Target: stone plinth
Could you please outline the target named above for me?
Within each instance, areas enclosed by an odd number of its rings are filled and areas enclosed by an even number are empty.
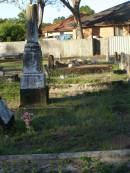
[[[28,89],[21,89],[20,91],[21,99],[20,97],[21,106],[31,106],[31,105],[35,106],[39,105],[37,106],[43,106],[47,105],[48,101],[48,87],[44,87],[46,88],[42,88]]]
[[[26,106],[37,105],[42,106],[47,104],[48,100],[48,89],[46,85],[45,75],[42,71],[42,65],[41,60],[42,54],[40,46],[38,43],[30,43],[30,42],[25,45],[24,53],[23,66],[23,75],[22,75],[20,83],[21,83],[20,94],[20,98],[21,106]]]

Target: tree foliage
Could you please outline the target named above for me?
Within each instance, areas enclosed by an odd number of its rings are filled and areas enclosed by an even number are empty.
[[[26,23],[26,14],[24,13],[26,13],[24,9],[23,11],[21,11],[18,15],[18,19],[20,23]]]
[[[39,33],[41,33],[41,29],[43,20],[43,15],[45,6],[49,4],[53,5],[57,2],[60,2],[69,9],[72,13],[74,17],[75,21],[76,34],[76,38],[83,38],[82,24],[81,22],[80,11],[81,10],[81,12],[87,12],[89,14],[95,12],[92,10],[91,12],[91,10],[88,6],[82,7],[81,8],[80,10],[80,5],[81,1],[82,0],[36,0],[37,4],[38,4],[39,16],[38,24],[39,28]],[[0,4],[2,2],[8,2],[12,3],[19,4],[19,6],[21,6],[27,4],[28,1],[30,1],[30,3],[33,3],[33,0],[0,0]]]
[[[20,24],[15,24],[9,21],[7,21],[1,24],[0,25],[0,41],[20,41],[25,40],[25,31],[24,27]]]
[[[85,6],[81,6],[80,8],[80,12],[83,13],[88,14],[86,15],[91,15],[95,13],[95,11],[88,6],[86,4]]]
[[[53,20],[53,23],[57,23],[65,19],[65,17],[63,16],[56,18]]]
[[[25,40],[25,18],[23,17],[24,15],[24,11],[18,14],[18,18],[6,19],[0,19],[0,41],[21,41]]]

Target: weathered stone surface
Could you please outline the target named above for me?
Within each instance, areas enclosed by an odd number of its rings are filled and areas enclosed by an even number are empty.
[[[54,56],[53,55],[49,55],[48,60],[48,67],[51,69],[55,68],[54,67]]]
[[[32,73],[37,73],[42,72],[42,54],[40,46],[38,43],[35,43],[31,42],[33,43],[28,42],[25,46],[23,58],[23,73],[27,73],[31,74]]]
[[[12,155],[0,156],[0,173],[4,173],[2,171],[6,168],[8,169],[10,173],[20,173],[21,169],[24,170],[28,170],[28,172],[32,172],[31,169],[32,171],[35,167],[40,173],[60,172],[79,173],[83,172],[83,168],[87,167],[86,166],[81,158],[91,158],[95,160],[101,161],[103,163],[109,163],[115,165],[125,164],[129,164],[130,156],[130,150],[112,150],[108,151],[99,151],[81,152],[69,153],[49,154],[42,154],[22,155]],[[95,171],[92,173],[96,173]]]
[[[38,9],[37,4],[32,4],[34,5],[29,4],[31,5],[28,5],[26,11],[27,27],[27,42],[38,42]]]
[[[43,106],[41,105],[46,105],[48,102],[48,96],[49,98],[48,94],[49,96],[48,92],[48,88],[46,87],[47,88],[43,88],[27,89],[21,89],[20,91],[21,99],[20,97],[21,106],[36,105]]]
[[[5,103],[1,98],[0,101],[0,124],[3,125],[7,125],[8,127],[8,125],[14,116],[12,111],[10,111]]]
[[[45,75],[42,73],[38,73],[40,74],[24,74],[21,78],[21,89],[34,89],[45,88]]]
[[[21,106],[32,105],[46,105],[48,97],[48,91],[46,88],[45,78],[45,74],[43,73],[42,64],[42,55],[41,48],[38,42],[38,19],[37,4],[33,4],[28,6],[26,11],[27,23],[27,42],[24,49],[23,64],[23,75],[20,82],[21,83],[20,96]]]

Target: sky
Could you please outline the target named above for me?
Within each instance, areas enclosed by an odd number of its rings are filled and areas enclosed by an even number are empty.
[[[120,4],[124,2],[126,2],[129,0],[81,0],[81,6],[83,5],[87,5],[91,7],[95,12],[99,12],[113,6]],[[71,14],[69,10],[67,8],[61,7],[55,7],[47,6],[45,9],[44,15],[43,22],[50,23],[55,19],[53,18],[56,18],[60,16],[64,16],[67,17]],[[0,6],[0,18],[10,18],[17,17],[17,16],[20,11],[20,10],[17,6],[9,4],[1,3]]]

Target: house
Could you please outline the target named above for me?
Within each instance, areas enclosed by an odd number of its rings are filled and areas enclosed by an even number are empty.
[[[44,39],[52,39],[57,40],[55,39],[62,40],[75,39],[75,26],[74,17],[72,16],[68,18],[55,24],[52,24],[46,27],[42,30],[42,34],[44,37]],[[82,18],[86,17],[86,14],[82,13],[80,15],[81,17],[81,21],[82,19]]]
[[[126,2],[108,9],[98,13],[96,13],[90,16],[84,15],[86,14],[81,14],[82,27],[83,29],[84,38],[106,38],[112,36],[126,36],[130,35],[130,1],[129,1],[127,2]],[[43,36],[44,34],[46,39],[47,38],[51,37],[55,39],[65,39],[64,36],[67,39],[75,39],[76,37],[75,30],[76,32],[74,18],[72,17],[70,17],[56,24],[53,24],[43,29]]]
[[[130,35],[130,1],[126,2],[108,9],[104,11],[97,13],[86,18],[86,20],[82,22],[82,25],[86,33],[89,33],[88,37],[95,37],[104,38],[112,36],[126,36]]]

